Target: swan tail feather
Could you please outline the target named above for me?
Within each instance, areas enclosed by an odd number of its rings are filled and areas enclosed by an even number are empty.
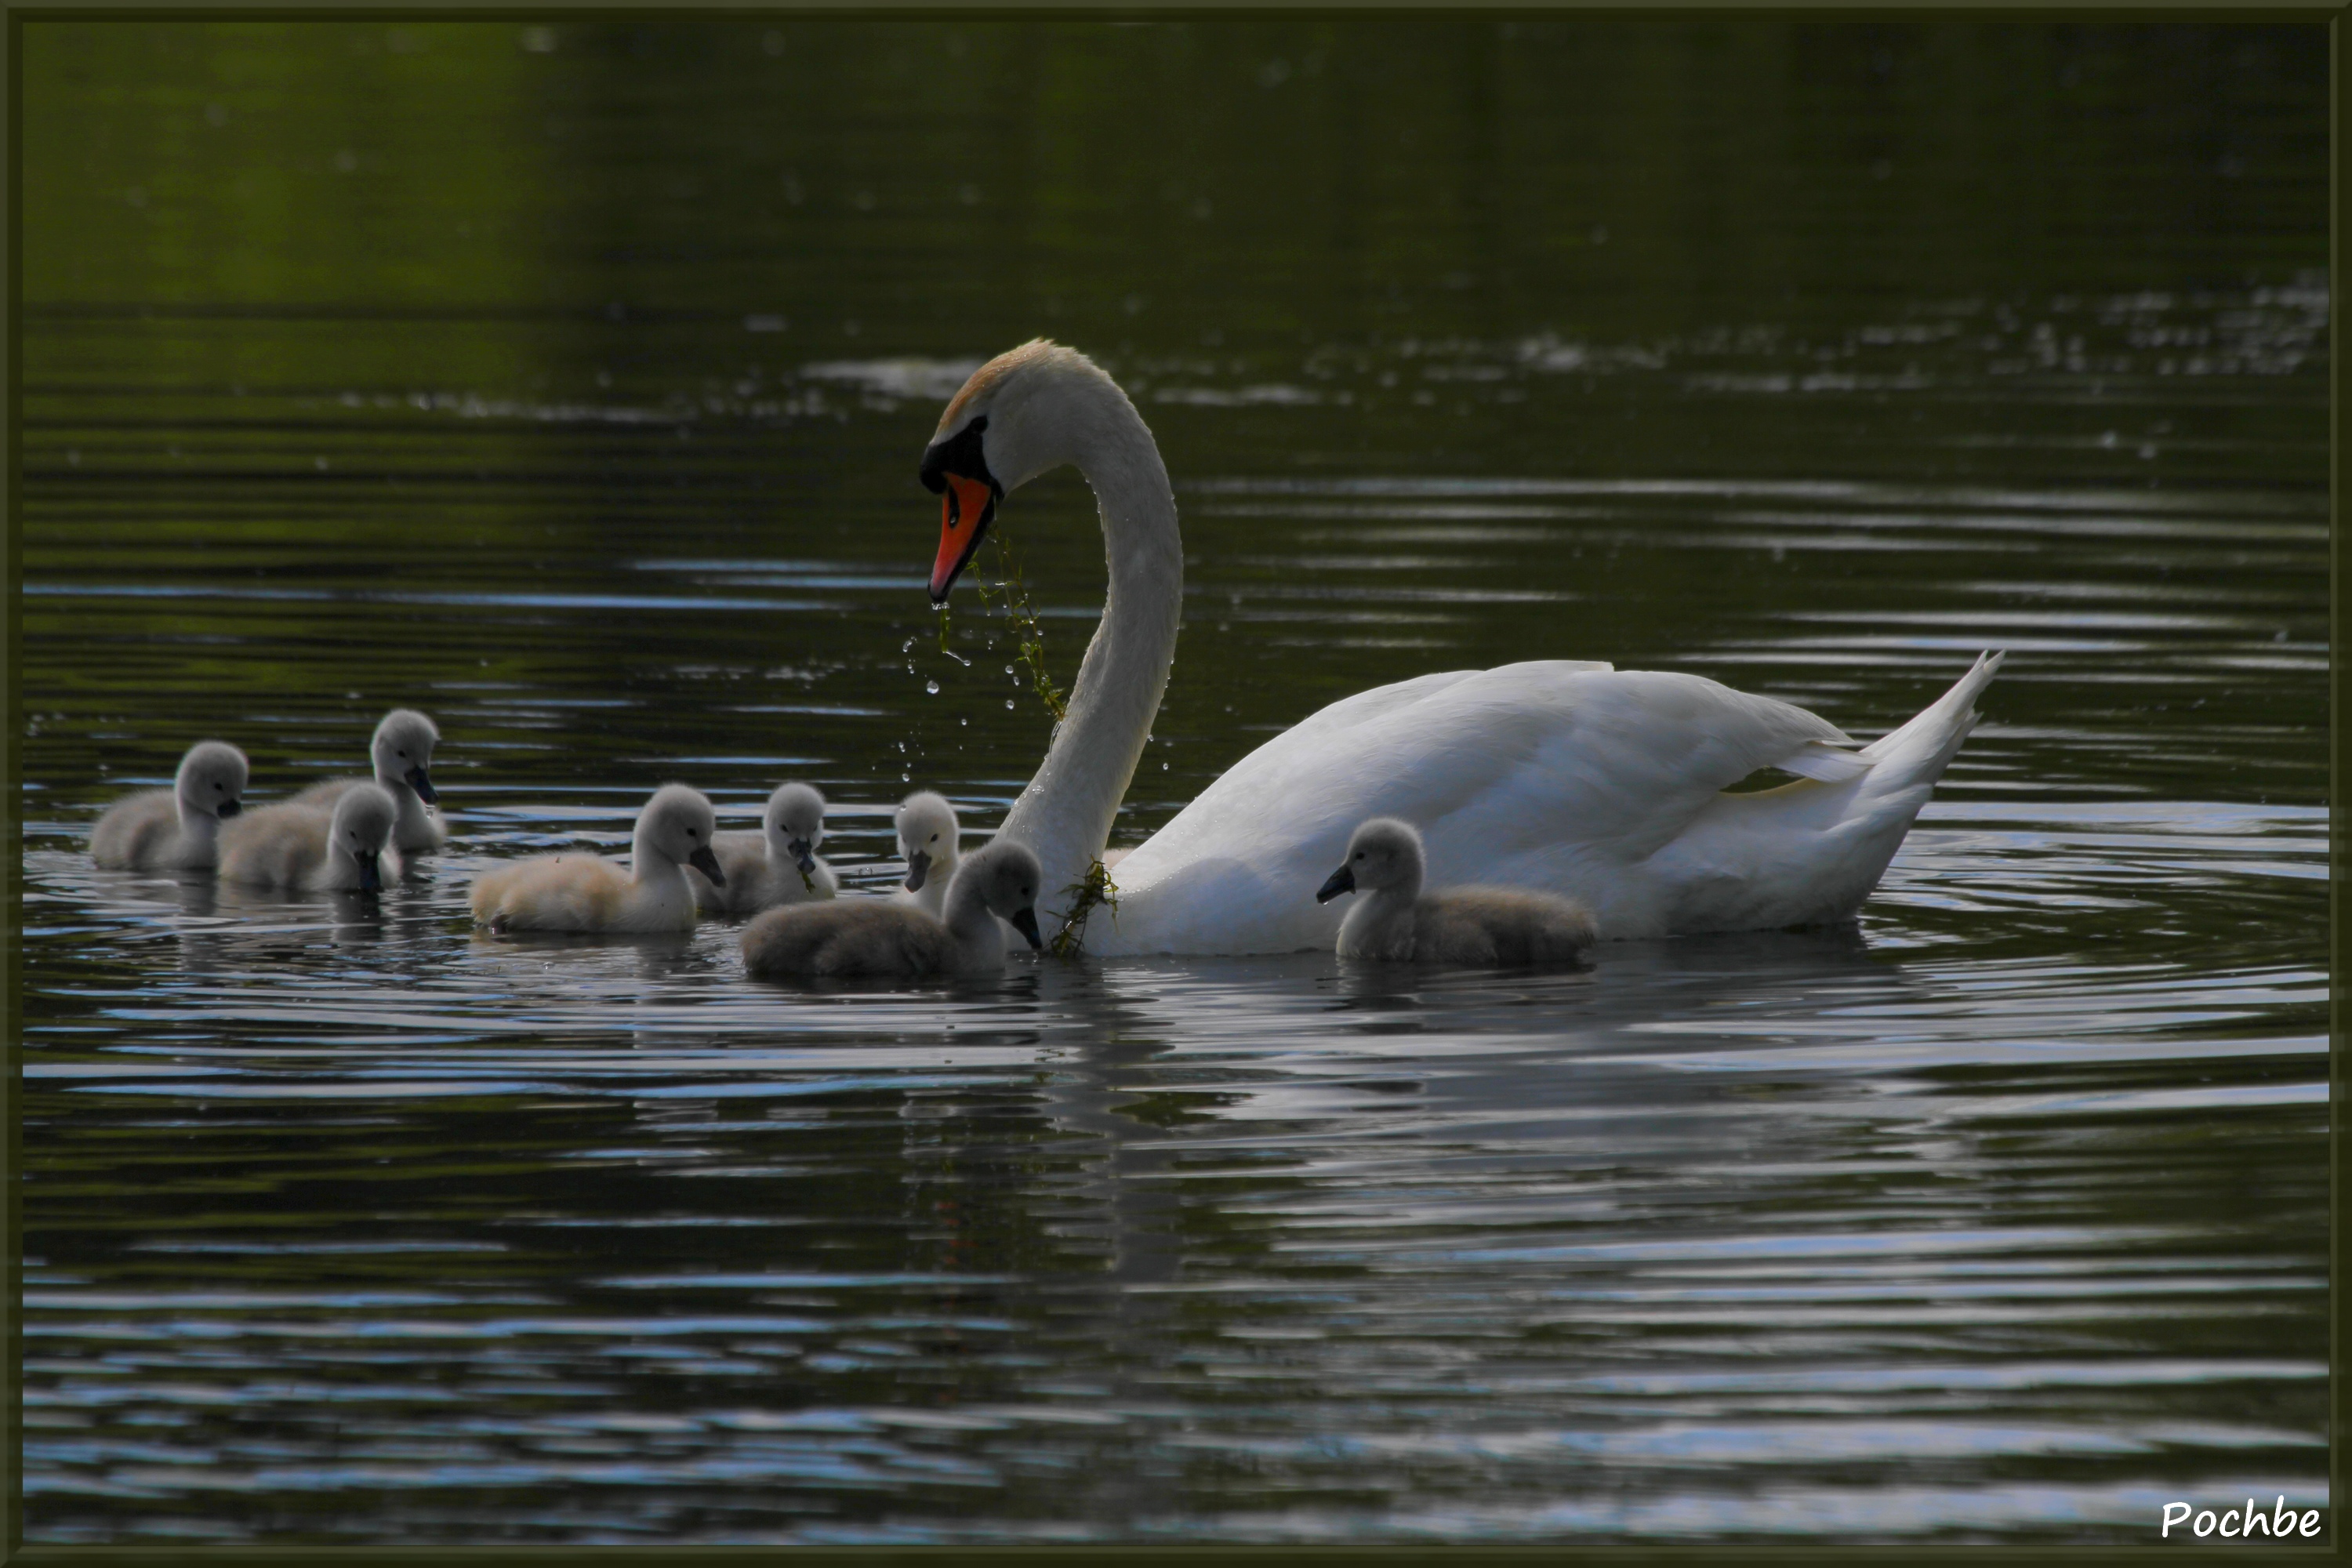
[[[1856,755],[1873,765],[1887,789],[1902,789],[1916,784],[1932,784],[1943,772],[1979,719],[1973,703],[1991,681],[2005,658],[2005,651],[1987,651],[1949,690],[1904,725],[1862,749]]]
[[[1854,779],[1872,770],[1874,759],[1817,741],[1808,741],[1790,754],[1780,759],[1773,765],[1785,772],[1823,783],[1837,784]]]

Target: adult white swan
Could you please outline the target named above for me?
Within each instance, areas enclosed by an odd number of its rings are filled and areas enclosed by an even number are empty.
[[[1315,901],[1315,890],[1366,817],[1399,816],[1423,834],[1431,883],[1517,886],[1559,894],[1591,909],[1603,940],[1822,922],[1851,917],[1868,895],[1976,718],[1972,704],[2001,660],[1989,653],[1939,700],[1895,732],[1855,752],[1844,733],[1810,711],[1686,674],[1615,670],[1606,662],[1547,660],[1424,676],[1344,699],[1256,749],[1116,867],[1117,918],[1097,911],[1086,929],[1086,948],[1099,953],[1239,953],[1331,948],[1342,911]],[[949,404],[919,469],[924,485],[945,498],[930,596],[942,604],[1008,491],[1065,463],[1076,464],[1098,499],[1109,571],[1106,608],[1045,758],[999,831],[1038,855],[1046,889],[1072,888],[1102,852],[1165,689],[1181,615],[1181,552],[1171,489],[1153,437],[1124,392],[1084,354],[1039,340],[1008,352],[979,369]],[[1725,788],[1768,766],[1802,776],[1777,789],[1727,795]]]

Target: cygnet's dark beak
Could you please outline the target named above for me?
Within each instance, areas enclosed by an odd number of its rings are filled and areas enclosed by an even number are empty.
[[[910,892],[919,891],[925,886],[928,877],[930,858],[927,850],[916,849],[908,856],[908,872],[903,885],[905,889]]]
[[[1010,917],[1011,922],[1028,942],[1033,951],[1040,950],[1044,946],[1033,906],[1018,910]]]
[[[359,890],[368,892],[380,891],[383,884],[379,856],[372,852],[357,856],[359,873]]]
[[[788,847],[803,879],[813,875],[815,864],[811,841],[794,837],[788,841]]]
[[[1344,864],[1330,876],[1318,891],[1316,898],[1318,904],[1328,902],[1341,894],[1355,891],[1356,885],[1350,865]]]
[[[423,802],[428,805],[437,803],[437,793],[431,783],[425,767],[422,763],[411,766],[404,776],[406,782]]]
[[[237,799],[232,798],[221,803],[216,811],[217,817],[223,819],[233,818],[241,812],[241,804]]]
[[[716,887],[725,887],[725,879],[718,859],[710,846],[704,844],[697,847],[688,857],[688,864],[700,872]]]

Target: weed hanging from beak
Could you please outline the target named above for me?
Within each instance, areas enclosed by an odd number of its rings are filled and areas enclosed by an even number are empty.
[[[1034,689],[1057,726],[1066,716],[1066,701],[1046,671],[1042,628],[1034,611],[1021,571],[1000,526],[990,537],[999,574],[994,599],[985,580],[975,574],[974,585],[984,605],[994,607],[1000,600],[1013,627],[1020,662],[1026,669]],[[942,637],[946,621],[942,611]]]

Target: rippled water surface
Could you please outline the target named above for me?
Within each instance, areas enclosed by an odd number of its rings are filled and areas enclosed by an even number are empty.
[[[29,25],[20,600],[25,1528],[35,1542],[2149,1539],[2167,1501],[2326,1503],[2326,85],[2320,30],[1381,25],[945,26],[793,22],[739,26]],[[683,777],[743,826],[781,778],[811,779],[835,802],[825,852],[852,885],[889,881],[895,800],[929,784],[992,829],[1047,738],[1003,621],[961,595],[944,636],[922,595],[938,513],[912,474],[941,401],[985,355],[1041,331],[1092,351],[1132,392],[1167,454],[1186,533],[1188,600],[1173,680],[1115,839],[1136,843],[1253,745],[1340,695],[1426,671],[1553,656],[1691,671],[1805,704],[1863,738],[1901,723],[1990,647],[2011,650],[1984,719],[1853,927],[1606,945],[1566,974],[1380,972],[1314,953],[1241,961],[1014,961],[1001,982],[803,992],[747,981],[727,926],[667,941],[487,940],[464,917],[472,876],[546,846],[621,847],[650,788]],[[103,805],[215,734],[252,754],[256,802],[358,767],[391,705],[429,710],[453,842],[383,897],[293,900],[91,867],[83,840]],[[1092,500],[1067,471],[1017,494],[1003,516],[1065,683],[1100,605]]]

